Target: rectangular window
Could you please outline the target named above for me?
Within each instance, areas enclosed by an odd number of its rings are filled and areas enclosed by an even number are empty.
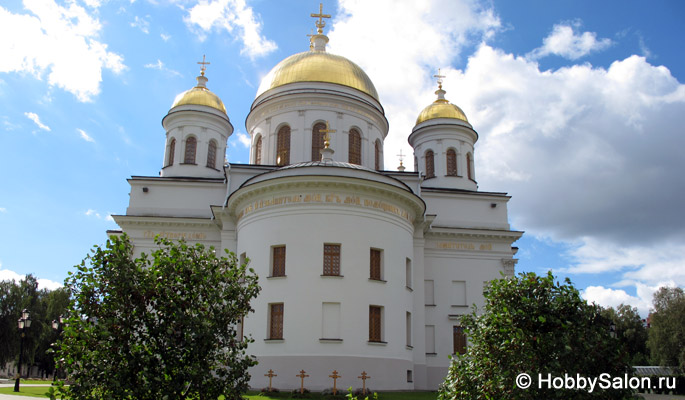
[[[382,251],[378,249],[370,249],[370,279],[377,280],[382,280]]]
[[[406,260],[406,287],[411,289],[412,287],[412,268],[411,261],[408,257]]]
[[[467,306],[466,295],[466,281],[452,281],[452,306]]]
[[[413,382],[413,375],[412,370],[407,370],[407,382]]]
[[[272,249],[272,266],[271,277],[280,277],[285,276],[286,246],[273,246]]]
[[[434,288],[434,281],[432,280],[425,280],[424,283],[424,287],[425,305],[435,305]]]
[[[284,311],[284,307],[283,303],[278,303],[274,304],[270,304],[270,315],[269,328],[270,326],[269,335],[269,339],[283,339],[283,331]]]
[[[412,346],[412,321],[411,314],[410,312],[406,312],[406,345],[410,347]]]
[[[466,336],[463,327],[458,325],[454,325],[453,328],[453,354],[465,354],[466,350]]]
[[[433,325],[426,325],[425,328],[426,354],[434,354],[436,353],[435,348],[435,326]]]
[[[340,303],[324,302],[322,305],[322,329],[321,338],[326,339],[340,339]]]
[[[338,244],[324,244],[323,275],[328,276],[340,276],[340,250],[341,246]]]
[[[378,306],[369,306],[369,342],[382,342],[382,307]]]

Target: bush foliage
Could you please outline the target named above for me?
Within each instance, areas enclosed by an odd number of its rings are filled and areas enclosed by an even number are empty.
[[[617,399],[630,398],[631,391],[612,388],[605,390],[595,387],[593,391],[573,389],[548,389],[546,384],[538,388],[538,374],[555,377],[576,376],[595,378],[606,372],[613,377],[621,377],[630,372],[624,352],[620,351],[618,340],[611,337],[608,320],[601,316],[599,306],[586,304],[568,279],[562,284],[556,283],[551,272],[546,276],[538,276],[532,273],[521,274],[517,277],[494,280],[484,289],[485,305],[481,314],[474,309],[472,313],[463,317],[461,321],[468,335],[469,347],[466,354],[454,357],[447,377],[439,393],[439,400],[460,398],[471,399],[531,399]],[[521,373],[528,373],[532,378],[532,385],[527,390],[517,387],[515,379]]]
[[[59,394],[65,399],[187,399],[214,398],[224,394],[227,399],[237,399],[249,387],[247,369],[257,362],[245,352],[250,339],[241,338],[237,328],[243,317],[251,311],[250,302],[259,292],[256,275],[244,264],[240,266],[234,254],[228,253],[226,257],[217,257],[212,248],[156,238],[157,250],[134,259],[134,249],[128,237],[110,237],[104,249],[96,245],[92,252],[65,281],[65,287],[71,292],[71,302],[65,329],[56,351],[60,366],[70,378],[71,386],[59,386]]]

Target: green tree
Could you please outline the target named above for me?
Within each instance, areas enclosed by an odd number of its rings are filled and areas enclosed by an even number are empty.
[[[622,304],[615,309],[611,307],[602,310],[602,315],[615,324],[616,334],[618,338],[624,346],[624,351],[627,352],[629,363],[633,366],[649,364],[647,353],[647,331],[639,314],[637,309],[628,305]]]
[[[199,244],[192,246],[184,242],[176,243],[163,239],[156,240],[159,249],[134,259],[133,246],[125,235],[120,238],[112,235],[104,248],[95,246],[92,252],[65,281],[65,287],[70,291],[71,299],[67,321],[56,352],[62,368],[72,382],[70,386],[60,385],[58,390],[64,399],[216,399],[220,394],[235,400],[246,390],[249,378],[246,369],[257,363],[245,352],[250,339],[240,337],[237,327],[245,315],[251,311],[250,302],[259,292],[256,275],[245,264],[239,265],[234,254],[228,253],[227,257],[217,257],[213,249]]]
[[[650,351],[652,362],[658,365],[679,367],[681,371],[685,371],[685,294],[681,288],[660,287],[653,296],[653,309],[651,315],[650,328],[648,332],[648,340],[647,344]]]
[[[440,390],[439,399],[444,400],[460,398],[471,399],[622,399],[630,396],[630,391],[615,389],[603,390],[597,387],[591,392],[587,390],[548,389],[544,381],[539,389],[539,373],[545,380],[549,377],[580,376],[597,379],[603,372],[615,377],[629,373],[629,368],[620,350],[619,342],[610,336],[609,321],[602,317],[599,306],[587,304],[567,278],[564,284],[555,283],[552,272],[542,278],[530,272],[512,278],[493,280],[484,290],[485,304],[481,314],[475,309],[461,320],[469,339],[469,347],[466,354],[454,356],[446,379]],[[521,373],[527,373],[532,379],[530,389],[517,388],[516,378]]]
[[[59,331],[55,331],[52,326],[52,321],[59,321],[60,316],[66,314],[69,303],[69,292],[64,287],[54,290],[44,292],[41,297],[44,304],[44,320],[43,327],[37,345],[34,362],[38,368],[42,377],[55,373],[55,357],[53,349],[55,343],[59,337]]]
[[[44,297],[49,292],[45,289],[38,291],[37,279],[29,273],[25,278],[17,282],[9,280],[0,282],[0,365],[4,365],[10,361],[18,362],[20,343],[20,337],[16,321],[20,318],[23,309],[29,310],[32,322],[31,327],[27,329],[24,341],[24,348],[22,372],[28,365],[32,365],[36,357],[36,351],[42,338],[46,323]]]

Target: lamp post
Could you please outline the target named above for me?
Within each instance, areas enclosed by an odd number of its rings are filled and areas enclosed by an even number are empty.
[[[18,328],[21,332],[20,349],[17,378],[16,379],[14,388],[14,392],[19,392],[20,383],[21,375],[21,369],[25,331],[27,329],[31,326],[30,312],[25,308],[22,312],[21,317],[18,321]]]
[[[52,323],[52,327],[54,331],[56,331],[58,336],[61,334],[62,326],[64,323],[64,316],[60,314],[59,320],[53,320]],[[59,368],[55,359],[55,369],[53,378],[53,382],[56,381],[59,369]]]

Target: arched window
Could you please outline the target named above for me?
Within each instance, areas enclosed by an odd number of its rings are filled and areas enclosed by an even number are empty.
[[[192,136],[186,139],[185,153],[184,158],[184,163],[189,164],[195,164],[196,155],[197,139]]]
[[[322,158],[321,151],[324,147],[324,138],[325,134],[321,130],[326,130],[326,125],[323,123],[316,123],[312,129],[312,146],[311,161],[321,161]]]
[[[167,161],[167,166],[169,166],[173,165],[174,159],[175,148],[176,142],[175,138],[172,138],[169,145]]]
[[[380,157],[380,141],[376,139],[374,151],[375,166],[375,170],[381,170]]]
[[[349,150],[348,159],[351,164],[361,165],[361,136],[359,132],[355,129],[351,129],[349,133],[349,137],[348,141],[349,145]]]
[[[207,162],[206,166],[210,168],[216,168],[216,159],[217,147],[217,143],[216,141],[212,139],[209,143],[207,157]]]
[[[289,126],[285,125],[279,129],[277,136],[277,157],[276,161],[278,166],[287,165],[290,163],[290,135],[291,131]]]
[[[428,150],[425,154],[425,169],[426,179],[435,177],[434,158],[434,154],[432,150]]]
[[[471,153],[467,153],[466,157],[467,169],[467,175],[468,179],[474,180],[473,174],[472,161],[472,157]]]
[[[257,140],[255,146],[255,164],[259,165],[261,164],[262,154],[262,136],[260,135]]]
[[[447,175],[450,176],[457,176],[457,161],[456,152],[455,150],[451,148],[447,150],[446,155]]]

